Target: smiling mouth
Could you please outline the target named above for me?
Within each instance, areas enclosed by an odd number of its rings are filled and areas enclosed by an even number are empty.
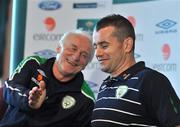
[[[104,64],[105,60],[98,60],[99,62],[99,64]]]
[[[71,65],[74,66],[78,66],[78,64],[73,62],[68,59],[67,58],[67,62]]]
[[[101,63],[107,60],[108,59],[100,59],[99,57],[98,61]]]

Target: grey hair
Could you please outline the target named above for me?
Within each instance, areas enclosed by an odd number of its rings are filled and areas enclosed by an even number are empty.
[[[86,37],[89,41],[91,48],[91,52],[90,57],[88,63],[91,62],[94,56],[95,49],[94,51],[94,49],[92,37],[89,32],[78,29],[76,30],[70,31],[63,34],[59,42],[59,46],[63,47],[64,42],[66,38],[70,35],[80,35]]]

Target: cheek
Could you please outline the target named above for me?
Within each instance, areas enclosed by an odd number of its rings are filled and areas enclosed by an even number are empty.
[[[86,67],[87,63],[87,61],[83,60],[81,61],[80,62],[80,66],[84,69]]]
[[[106,58],[111,57],[112,57],[117,53],[110,49],[106,49],[104,50],[103,51],[104,57],[108,57]]]
[[[117,60],[121,58],[121,54],[120,51],[114,50],[115,51],[111,51],[107,52],[107,57],[110,57],[110,59],[116,62],[117,61],[119,61]]]

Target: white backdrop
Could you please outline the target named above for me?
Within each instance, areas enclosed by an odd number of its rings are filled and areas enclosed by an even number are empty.
[[[171,82],[175,90],[180,98],[180,79],[178,75],[180,75],[180,59],[178,56],[178,49],[180,49],[180,44],[177,42],[180,40],[180,36],[178,31],[180,28],[179,24],[180,18],[180,0],[164,0],[144,2],[126,3],[121,4],[111,0],[43,0],[28,0],[27,20],[26,27],[26,32],[25,49],[24,56],[27,56],[35,54],[42,55],[48,57],[54,56],[57,43],[63,33],[68,31],[74,29],[80,28],[91,32],[98,19],[112,13],[118,13],[124,16],[130,20],[133,24],[136,32],[136,46],[135,53],[136,61],[142,60],[146,62],[146,65],[161,72],[167,76]],[[95,58],[87,67],[84,71],[85,79],[90,82],[92,88],[96,94],[100,85],[107,75],[99,70],[99,66]]]

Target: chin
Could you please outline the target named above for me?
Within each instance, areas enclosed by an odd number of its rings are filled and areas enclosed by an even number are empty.
[[[106,72],[108,72],[108,69],[107,68],[103,68],[102,66],[101,71]]]

